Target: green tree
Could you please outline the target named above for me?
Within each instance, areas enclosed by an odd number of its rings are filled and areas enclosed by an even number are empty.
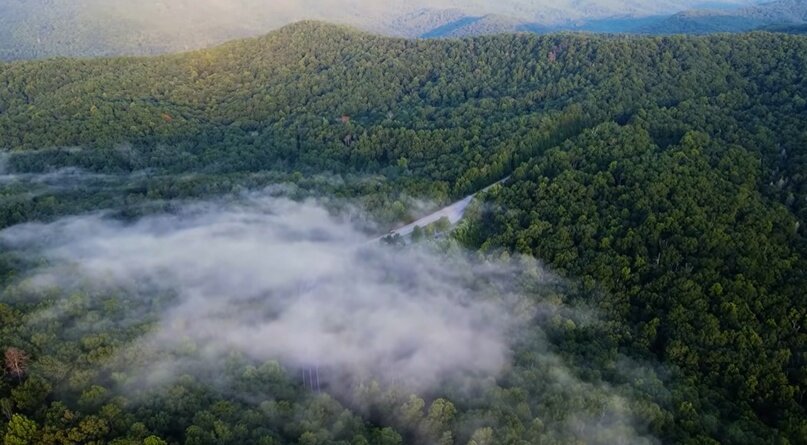
[[[30,445],[34,444],[37,436],[38,428],[37,423],[20,414],[14,414],[6,427],[6,432],[4,438],[4,445]]]
[[[168,445],[168,443],[164,440],[156,436],[153,435],[148,437],[143,440],[143,445]]]

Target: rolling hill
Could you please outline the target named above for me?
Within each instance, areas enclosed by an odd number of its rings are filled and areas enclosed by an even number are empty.
[[[0,343],[5,349],[5,371],[0,378],[0,428],[6,443],[108,442],[121,444],[434,443],[508,444],[515,443],[799,443],[807,431],[807,374],[804,290],[807,286],[807,37],[770,33],[672,37],[508,34],[476,38],[423,40],[384,37],[310,20],[288,26],[267,35],[182,54],[0,63]],[[515,330],[499,334],[509,340],[498,375],[475,374],[421,391],[385,391],[377,381],[339,384],[321,391],[299,364],[209,347],[197,337],[172,336],[176,350],[152,350],[155,329],[181,328],[198,317],[194,298],[186,320],[162,319],[184,291],[208,283],[219,313],[247,312],[248,332],[261,313],[276,320],[278,311],[253,305],[268,298],[261,288],[242,295],[232,289],[280,273],[286,262],[310,269],[294,250],[318,245],[298,237],[301,223],[313,219],[308,207],[281,227],[293,244],[269,265],[255,262],[279,243],[263,222],[277,211],[254,213],[213,202],[187,207],[194,198],[251,199],[257,191],[283,191],[302,201],[317,195],[330,204],[347,201],[391,224],[423,202],[446,203],[506,178],[467,209],[467,219],[437,250],[445,254],[465,252],[478,268],[439,258],[464,283],[460,291],[442,287],[448,275],[428,276],[427,303],[440,294],[480,295],[509,309],[510,286],[517,286]],[[442,346],[446,340],[487,329],[500,312],[490,310],[457,334],[441,330],[440,306],[409,325],[393,327],[404,340],[436,328],[440,348],[423,361],[457,353],[478,365],[480,355]],[[377,281],[391,281],[387,258],[416,274],[439,267],[393,245],[387,251],[357,251]],[[327,332],[377,338],[354,315],[374,326],[387,323],[347,304],[344,325],[326,313]],[[141,249],[144,242],[167,254],[152,278],[168,277],[182,286],[163,289],[151,280],[108,284],[118,276],[152,267],[155,259]],[[223,235],[254,254],[218,262],[222,246],[208,242]],[[418,354],[408,341],[390,355],[380,346],[389,368]],[[273,335],[249,335],[237,345],[275,344],[289,329]],[[77,278],[74,260],[115,269]],[[241,238],[243,221],[255,223],[264,243]],[[186,243],[188,234],[202,234],[203,258]],[[328,282],[354,282],[356,271],[340,269]],[[329,251],[334,265],[350,261],[342,248]],[[326,301],[350,297],[350,288],[333,288]],[[378,301],[389,287],[373,287],[367,300]],[[314,239],[330,240],[331,232],[315,226]],[[418,309],[402,292],[394,304]],[[318,306],[300,308],[304,321]],[[219,328],[207,330],[214,339],[228,332]],[[531,256],[544,262],[548,271],[532,265]],[[169,275],[178,261],[191,266]],[[481,390],[467,389],[478,379],[485,380]]]

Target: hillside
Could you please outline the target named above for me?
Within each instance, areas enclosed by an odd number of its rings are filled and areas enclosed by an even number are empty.
[[[419,37],[426,38],[450,38],[480,36],[506,33],[525,32],[547,32],[548,28],[535,23],[527,22],[510,17],[493,15],[488,15],[480,17],[470,17],[466,16],[454,21],[449,22],[419,35]]]
[[[61,59],[0,64],[0,222],[1,234],[0,279],[5,287],[0,305],[0,342],[28,352],[30,374],[0,378],[0,401],[14,413],[2,419],[5,437],[49,440],[70,435],[84,440],[159,443],[434,443],[799,443],[807,431],[806,307],[807,267],[807,38],[771,32],[701,37],[664,37],[510,34],[461,39],[415,40],[382,37],[320,22],[300,22],[259,38],[235,41],[207,50],[148,58]],[[509,283],[457,271],[472,292],[496,296],[543,273],[520,265],[524,254],[545,262],[558,281],[525,290],[547,296],[506,355],[513,362],[482,391],[469,391],[462,381],[417,394],[385,392],[367,381],[350,388],[365,406],[344,395],[315,394],[311,379],[274,362],[231,353],[201,376],[181,375],[158,391],[118,392],[118,383],[133,383],[127,360],[143,363],[164,358],[128,349],[152,329],[191,321],[154,322],[176,295],[159,291],[143,305],[123,285],[108,295],[80,282],[31,294],[26,271],[63,258],[31,256],[28,247],[2,242],[21,232],[37,246],[77,231],[90,245],[72,239],[95,264],[116,264],[105,280],[129,270],[127,260],[153,261],[136,248],[144,233],[165,236],[159,222],[187,213],[207,225],[209,206],[182,211],[185,200],[237,195],[282,183],[299,199],[322,194],[364,208],[385,225],[406,220],[421,202],[448,203],[511,175],[511,179],[485,193],[443,251],[472,250],[482,272],[497,260],[510,265],[498,273]],[[244,256],[221,270],[195,258],[192,250],[181,258],[195,266],[176,275],[184,289],[215,278],[211,295],[227,294],[228,286],[267,274]],[[97,220],[59,219],[102,210],[116,221],[96,234]],[[212,352],[189,340],[166,354],[175,359]],[[213,218],[211,236],[239,234],[240,223]],[[115,239],[128,229],[137,231],[119,241],[131,258],[108,254],[107,233]],[[245,310],[257,295],[249,294],[219,312]],[[141,323],[124,323],[126,310],[148,314]],[[296,255],[273,259],[272,269],[282,270]],[[123,364],[103,360],[123,353]],[[320,228],[315,237],[328,239],[330,232]],[[171,247],[184,252],[180,235]],[[153,283],[141,280],[134,289],[149,288]],[[388,253],[362,260],[364,267]],[[401,357],[413,356],[403,341]],[[417,334],[423,323],[402,331]]]
[[[752,30],[766,25],[768,22],[755,17],[731,12],[703,10],[705,11],[689,11],[677,14],[659,23],[654,23],[640,30],[649,34],[701,34],[735,32],[743,32]]]
[[[779,32],[793,34],[807,34],[807,24],[802,25],[776,25],[766,26],[759,29],[763,31],[774,32]]]

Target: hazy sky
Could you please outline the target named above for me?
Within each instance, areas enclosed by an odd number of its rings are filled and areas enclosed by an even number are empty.
[[[372,32],[389,35],[416,37],[467,15],[499,14],[512,17],[516,21],[555,25],[580,25],[587,19],[670,14],[695,7],[722,5],[745,5],[758,2],[751,0],[719,0],[708,2],[691,0],[441,0],[110,0],[0,0],[0,60],[54,56],[97,56],[131,54],[154,54],[179,51],[211,46],[232,39],[262,35],[285,25],[305,19],[314,19],[347,24]]]
[[[753,0],[719,0],[710,2],[695,0],[500,0],[299,0],[182,0],[175,1],[128,2],[121,0],[105,0],[100,7],[109,9],[115,5],[126,4],[132,9],[138,9],[144,13],[151,9],[184,10],[221,17],[232,15],[242,16],[248,14],[258,17],[270,15],[281,21],[291,21],[303,18],[314,18],[342,20],[370,25],[372,19],[383,20],[421,9],[444,9],[457,8],[471,14],[486,14],[491,13],[508,15],[526,20],[553,21],[586,17],[602,17],[615,15],[671,13],[704,5],[727,4],[743,5],[757,3]]]

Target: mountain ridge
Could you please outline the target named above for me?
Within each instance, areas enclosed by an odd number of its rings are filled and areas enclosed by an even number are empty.
[[[776,0],[749,7],[733,10],[698,9],[678,13],[660,22],[643,28],[641,32],[650,33],[702,33],[725,32],[741,32],[768,27],[797,26],[807,23],[807,0]]]
[[[447,0],[416,2],[391,1],[381,5],[360,0],[307,0],[267,4],[259,0],[232,0],[225,3],[218,0],[145,0],[134,5],[126,0],[0,0],[0,60],[31,59],[59,56],[153,55],[207,47],[230,40],[258,35],[302,19],[316,19],[348,24],[381,34],[407,37],[430,36],[438,37],[520,31],[539,32],[562,29],[584,29],[587,22],[615,20],[613,26],[597,25],[616,32],[631,31],[636,24],[624,23],[627,16],[642,21],[645,17],[671,14],[702,3],[692,0],[671,0],[649,4],[638,0],[573,0],[532,2],[524,0],[506,0],[495,2]],[[756,0],[724,0],[718,4],[735,7],[750,4]]]

